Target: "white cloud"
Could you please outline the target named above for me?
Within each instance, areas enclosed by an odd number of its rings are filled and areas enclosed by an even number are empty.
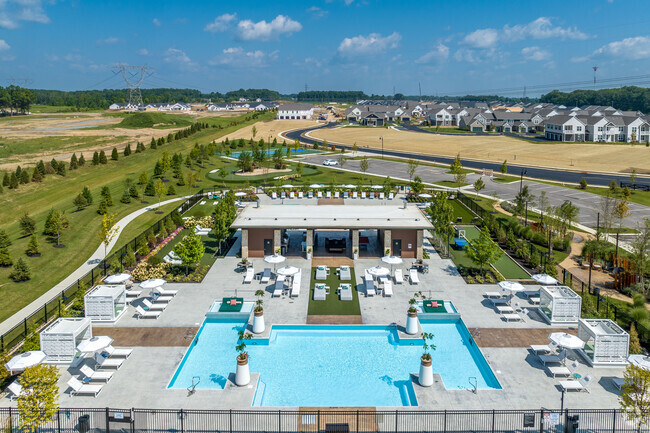
[[[375,55],[387,50],[397,48],[401,39],[401,35],[395,32],[383,38],[380,33],[372,33],[367,36],[360,35],[350,38],[343,39],[338,48],[338,53],[345,57]]]
[[[441,43],[437,43],[439,44],[431,50],[426,53],[416,60],[416,63],[424,64],[429,63],[436,62],[440,62],[446,60],[449,56],[449,47]]]
[[[283,34],[289,34],[300,31],[303,27],[300,23],[284,15],[279,15],[270,22],[263,20],[256,23],[250,20],[243,20],[238,23],[237,30],[237,38],[243,41],[267,41],[276,39]]]
[[[187,70],[194,70],[198,69],[198,63],[192,62],[185,52],[179,49],[173,48],[169,48],[164,55],[164,62],[176,64],[179,68]]]
[[[347,6],[351,5],[354,1],[355,0],[344,0],[345,5]]]
[[[585,61],[597,56],[631,60],[638,60],[650,58],[650,37],[646,36],[639,36],[624,39],[620,41],[616,41],[609,43],[594,51],[591,55],[572,59],[574,61]]]
[[[267,65],[268,61],[277,60],[278,51],[274,51],[268,54],[267,54],[260,50],[250,51],[246,51],[240,47],[232,47],[223,50],[221,54],[209,62],[209,64],[218,66],[241,67],[262,67]]]
[[[42,5],[42,0],[0,0],[0,28],[11,29],[18,28],[21,21],[34,22],[45,24],[50,22],[50,18],[46,15]]]
[[[315,18],[318,19],[325,18],[329,13],[329,11],[325,10],[322,9],[316,6],[313,6],[305,10],[309,13]]]
[[[550,53],[546,50],[544,50],[537,46],[533,46],[529,47],[526,47],[521,50],[521,54],[523,55],[525,59],[537,61],[541,61],[549,59],[551,57]]]
[[[552,26],[551,19],[547,17],[541,17],[525,25],[516,25],[512,27],[504,26],[502,33],[502,39],[506,41],[516,41],[526,39],[545,39],[554,38],[584,40],[588,38],[588,35],[580,31],[575,27],[569,27],[565,28]]]
[[[497,44],[498,38],[498,34],[497,30],[488,28],[486,29],[479,29],[467,35],[463,40],[464,43],[473,47],[478,48],[488,48],[492,47]]]
[[[95,42],[99,45],[111,45],[120,42],[120,39],[116,37],[109,37],[105,39],[99,39]]]
[[[149,56],[151,54],[147,49],[143,48],[139,50],[136,52],[140,55],[145,56]]]
[[[160,27],[162,24],[160,20],[156,18],[153,18],[152,22],[156,27]]]
[[[215,20],[204,27],[204,31],[212,33],[223,32],[227,30],[230,26],[231,22],[236,19],[236,13],[231,14],[225,13],[215,18]]]
[[[0,51],[6,51],[10,49],[11,48],[9,44],[4,40],[0,39]]]
[[[475,63],[480,61],[480,58],[477,56],[475,51],[470,49],[462,48],[456,51],[454,55],[454,59],[458,61],[465,61],[471,63]]]

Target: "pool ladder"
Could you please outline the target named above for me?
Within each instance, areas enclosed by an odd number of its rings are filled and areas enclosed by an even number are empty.
[[[475,377],[470,377],[469,376],[468,381],[472,387],[471,391],[475,394],[477,393],[477,378]],[[472,381],[473,378],[473,383]]]
[[[193,376],[192,381],[192,385],[187,388],[188,392],[188,396],[191,396],[195,391],[196,386],[199,384],[201,379],[200,376]],[[196,381],[195,383],[195,379],[199,379]]]

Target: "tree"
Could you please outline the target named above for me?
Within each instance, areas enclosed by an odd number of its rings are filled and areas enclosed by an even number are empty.
[[[27,236],[32,235],[35,231],[35,227],[36,223],[34,219],[33,219],[26,213],[25,212],[21,218],[20,218],[19,222],[21,230],[21,232],[23,236]]]
[[[583,190],[585,190],[586,189],[588,185],[586,180],[584,177],[580,180],[579,184],[579,188]]]
[[[100,195],[106,202],[107,206],[113,206],[113,202],[112,197],[109,186],[103,186],[101,190]]]
[[[530,193],[528,185],[524,185],[521,190],[517,194],[514,200],[516,208],[515,209],[516,214],[523,215],[526,204],[532,202],[535,196]]]
[[[33,171],[33,173],[31,179],[32,182],[40,182],[43,180],[43,176],[40,171],[36,166]]]
[[[99,154],[99,163],[102,164],[107,164],[108,162],[106,155],[104,151],[105,150],[101,150]]]
[[[258,131],[256,126],[254,125],[253,124],[252,131],[251,129],[253,139],[255,139],[256,136]]]
[[[448,195],[444,192],[438,192],[432,202],[432,203],[428,209],[428,212],[431,217],[433,228],[434,226],[434,231],[440,235],[448,237],[453,234],[454,228],[452,223],[454,211],[453,207],[448,199]]]
[[[14,189],[18,188],[19,184],[19,180],[15,173],[11,173],[9,184],[9,189]]]
[[[93,155],[92,161],[92,165],[95,166],[99,165],[100,161],[99,160],[99,154],[96,150]]]
[[[4,230],[0,230],[0,248],[7,248],[12,245],[12,243],[6,231]]]
[[[22,393],[17,399],[19,416],[23,427],[27,432],[36,433],[40,426],[52,420],[55,416],[58,410],[58,403],[59,391],[58,384],[59,374],[58,369],[55,365],[40,364],[26,369],[21,375],[19,380],[22,387]]]
[[[627,198],[623,197],[623,198],[617,201],[614,207],[613,213],[614,217],[618,222],[619,230],[621,229],[624,219],[630,216],[630,211],[629,202]]]
[[[466,180],[466,171],[462,168],[462,164],[460,160],[460,156],[458,153],[450,167],[450,171],[454,177],[454,182],[459,189]]]
[[[622,411],[629,421],[634,422],[639,433],[643,424],[650,424],[650,371],[631,363],[627,367],[624,373],[624,383],[621,389],[622,391],[619,402]]]
[[[217,175],[222,179],[223,186],[225,189],[225,178],[227,177],[228,173],[225,167],[222,167],[218,169]]]
[[[61,176],[66,176],[66,170],[65,165],[62,161],[61,163],[57,164],[56,171],[57,174]],[[22,171],[24,172],[22,173],[26,175],[26,171]],[[23,183],[27,183],[27,180],[23,182]]]
[[[129,142],[126,147],[124,149],[123,154],[125,157],[131,155],[132,152],[131,145]]]
[[[119,228],[115,225],[114,214],[103,214],[102,220],[100,228],[97,234],[101,242],[104,246],[105,252],[105,259],[107,255],[107,250],[108,246],[114,237],[118,234]]]
[[[148,175],[146,171],[142,171],[144,172],[141,172],[138,179],[138,183],[142,185],[143,185],[147,184],[149,179]]]
[[[186,276],[189,272],[189,266],[198,263],[205,253],[205,248],[201,240],[199,235],[192,231],[189,235],[185,236],[174,248],[174,252],[181,258],[182,262],[186,267]]]
[[[25,251],[25,253],[29,256],[35,256],[40,255],[41,252],[39,243],[37,238],[35,234],[32,234],[29,242]]]
[[[81,193],[86,200],[88,205],[91,205],[93,202],[93,197],[91,192],[88,186],[84,186],[82,193]]]
[[[62,231],[70,227],[68,219],[64,212],[58,209],[51,209],[46,219],[45,223],[45,227],[44,234],[54,237],[55,235],[57,240],[56,246],[63,246],[60,243],[60,238]]]
[[[495,242],[492,241],[489,230],[484,226],[481,231],[478,239],[470,242],[466,252],[468,257],[475,264],[480,266],[481,275],[484,275],[484,266],[494,262],[500,258],[502,254],[502,251]]]
[[[637,174],[636,169],[633,169],[630,174],[630,183],[631,185],[635,185],[636,179],[637,178]]]
[[[89,205],[85,197],[80,193],[73,199],[73,203],[78,211],[82,210]]]
[[[86,161],[84,156],[82,155],[84,154],[80,154],[79,161],[78,159],[78,164],[80,167],[85,166]]]
[[[369,168],[369,162],[368,158],[364,156],[361,160],[360,163],[360,169],[364,174],[364,176]]]
[[[117,161],[119,158],[118,152],[116,147],[115,147],[112,149],[111,158],[113,161]]]
[[[507,174],[508,170],[507,164],[507,160],[504,160],[502,164],[501,165],[500,169],[501,173],[506,174]]]
[[[638,278],[644,294],[646,293],[644,278],[645,274],[650,273],[650,218],[645,218],[642,225],[637,226],[639,234],[631,241],[632,251],[629,258],[634,271]]]
[[[0,248],[0,267],[8,267],[12,265],[13,265],[13,260],[11,257],[9,250],[6,248]]]
[[[12,271],[8,276],[15,282],[22,282],[31,279],[31,272],[27,264],[21,256],[14,265]]]
[[[78,160],[75,153],[74,152],[70,159],[69,168],[70,170],[74,170],[78,168]]]
[[[144,195],[148,196],[152,196],[151,197],[155,195],[155,188],[153,180],[149,180],[146,185],[144,191]]]
[[[575,206],[568,200],[566,200],[558,207],[554,208],[554,212],[556,216],[560,221],[560,229],[562,236],[565,236],[568,229],[577,221],[577,217],[579,213],[579,208]]]
[[[640,344],[639,336],[634,323],[632,323],[630,327],[629,335],[630,339],[629,348],[629,354],[642,354],[643,350]]]
[[[412,179],[415,174],[416,170],[419,165],[419,161],[411,159],[409,159],[408,162],[407,173],[410,181]]]
[[[476,193],[476,194],[478,198],[478,193],[485,188],[485,185],[481,178],[479,178],[474,182],[473,187]]]
[[[419,176],[415,176],[415,178],[411,181],[410,186],[411,189],[413,193],[417,195],[423,192],[424,188],[424,186],[422,180]]]
[[[354,156],[358,151],[358,147],[356,143],[357,142],[354,142],[352,147],[351,150]]]
[[[170,185],[167,189],[167,194],[168,196],[172,196],[177,194],[174,186],[172,185]]]
[[[167,191],[164,182],[160,179],[156,179],[154,186],[155,195],[157,196],[158,200],[158,207],[160,207],[161,198],[165,195]]]
[[[296,173],[299,177],[302,176],[304,170],[304,166],[302,162],[299,162],[296,166]]]
[[[240,154],[237,161],[237,167],[243,172],[249,172],[253,170],[252,163],[252,157],[250,153],[246,151],[244,151],[240,153]],[[276,152],[277,154],[277,149]]]

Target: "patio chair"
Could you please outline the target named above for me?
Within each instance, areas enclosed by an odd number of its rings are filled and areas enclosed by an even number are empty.
[[[392,192],[390,192],[388,196],[388,199],[391,200],[394,198],[394,193]]]
[[[590,392],[589,387],[593,378],[589,375],[587,375],[577,381],[574,380],[560,381],[560,385],[564,391],[569,391],[573,390]]]
[[[261,275],[260,282],[263,283],[267,283],[270,281],[271,273],[271,269],[266,267]]]
[[[300,293],[301,283],[301,271],[300,271],[293,276],[290,297],[298,297]]]
[[[403,278],[403,274],[401,269],[396,269],[394,275],[395,283],[398,284],[402,284],[404,280]]]
[[[271,197],[273,199],[277,199],[277,194],[276,192],[272,192]]]
[[[164,311],[169,303],[155,303],[155,304],[151,302],[147,299],[143,299],[142,304],[146,307],[146,311]]]
[[[318,266],[316,270],[315,280],[326,280],[327,278],[327,268],[323,266]]]
[[[111,345],[109,345],[105,350],[104,348],[104,352],[108,353],[109,357],[118,357],[127,358],[132,354],[133,350],[132,348],[116,348]]]
[[[332,196],[331,191],[327,191],[326,194],[326,198],[330,199]]]
[[[139,297],[142,292],[141,290],[125,290],[125,294],[127,297],[131,297],[135,298]]]
[[[383,281],[383,296],[386,297],[390,297],[393,295],[392,284],[391,280],[389,278],[385,278]]]
[[[106,358],[102,355],[100,353],[96,353],[94,358],[99,368],[114,368],[119,369],[122,365],[126,359]]]
[[[554,353],[557,349],[557,344],[553,342],[549,343],[551,344],[543,345],[530,345],[530,349],[536,354],[545,354]]]
[[[272,296],[273,297],[279,297],[283,294],[284,288],[284,277],[283,275],[279,275],[276,280],[273,291]]]
[[[66,383],[71,387],[70,395],[92,394],[95,398],[103,388],[103,385],[99,385],[83,384],[77,379],[73,377]]]
[[[564,360],[564,356],[558,355],[539,355],[538,358],[545,367],[547,363],[560,363]]]
[[[357,199],[358,197],[358,193],[359,192],[356,191],[352,192],[352,197],[353,199]]]
[[[369,199],[373,199],[375,198],[375,194],[374,192],[370,192],[369,195]]]
[[[361,193],[361,199],[365,199],[367,196],[367,192],[363,191]]]
[[[549,372],[552,376],[554,378],[558,376],[571,376],[572,373],[567,367],[563,366],[549,366],[551,367],[547,367],[547,368]]]
[[[419,284],[419,279],[417,271],[417,269],[413,268],[412,267],[409,271],[409,273],[410,281],[412,285],[416,285]]]
[[[503,296],[501,292],[486,292],[485,291],[484,296],[489,299],[495,298],[493,299],[501,299]]]
[[[178,290],[170,290],[162,289],[162,287],[158,287],[152,290],[156,291],[160,296],[164,296],[168,297],[171,296],[175,296],[178,292]]]
[[[295,197],[295,193],[294,191],[290,191],[289,195],[290,199],[294,199]]]
[[[376,291],[374,283],[372,276],[366,275],[365,278],[365,283],[364,288],[365,286],[366,297],[372,296],[376,296]]]
[[[316,284],[314,288],[314,292],[313,299],[315,301],[325,301],[326,299],[326,290],[324,285],[322,284]]]
[[[340,193],[339,191],[335,191],[334,193],[334,197],[335,199],[339,199],[340,197]]]
[[[80,368],[80,372],[88,379],[92,381],[93,380],[108,382],[113,376],[114,372],[100,371],[96,371],[86,365],[84,365]]]
[[[346,281],[351,280],[351,271],[349,266],[340,266],[339,269],[339,279],[342,281]]]
[[[301,199],[302,199],[304,195],[303,191],[299,191],[298,194],[298,198]]]
[[[385,199],[385,194],[384,192],[380,192],[379,195],[379,197],[377,197],[381,200]]]
[[[501,315],[506,322],[515,321],[524,321],[524,320],[519,314],[513,313],[506,313]]]
[[[349,198],[349,194],[346,190],[344,193],[343,191],[343,197],[344,199],[348,199]]]
[[[309,191],[308,193],[308,197],[309,199],[313,199],[314,197],[313,191]]]
[[[11,393],[10,400],[14,400],[18,398],[22,393],[22,386],[17,382],[19,381],[15,381],[13,382],[7,386],[7,391],[8,389]]]
[[[323,194],[322,191],[318,191],[317,194],[317,198],[323,198]]]
[[[252,283],[253,280],[255,275],[254,268],[250,267],[246,269],[246,272],[243,283]]]
[[[146,318],[152,318],[157,319],[163,311],[145,311],[142,307],[138,306],[135,307],[137,318],[137,319]]]
[[[286,192],[281,192],[281,196],[280,194],[281,199],[286,199]]]

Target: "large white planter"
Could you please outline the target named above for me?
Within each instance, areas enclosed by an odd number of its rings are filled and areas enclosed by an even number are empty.
[[[265,331],[265,324],[264,320],[263,311],[259,311],[261,312],[255,312],[254,315],[253,325],[252,332],[256,334],[259,334]]]
[[[238,386],[244,386],[250,384],[250,374],[248,362],[248,356],[245,360],[241,360],[237,356],[237,366],[235,380],[235,384]]]
[[[417,334],[419,329],[418,324],[418,322],[417,313],[408,312],[406,327],[406,333],[412,335],[413,335]]]
[[[358,259],[358,253],[354,252],[356,253],[353,253],[353,259],[356,260]]]
[[[432,364],[431,360],[427,360],[421,359],[421,363],[420,367],[418,380],[420,385],[424,387],[428,387],[433,385],[433,375]]]
[[[308,260],[311,260],[312,256],[310,252],[307,252],[306,257]]]

